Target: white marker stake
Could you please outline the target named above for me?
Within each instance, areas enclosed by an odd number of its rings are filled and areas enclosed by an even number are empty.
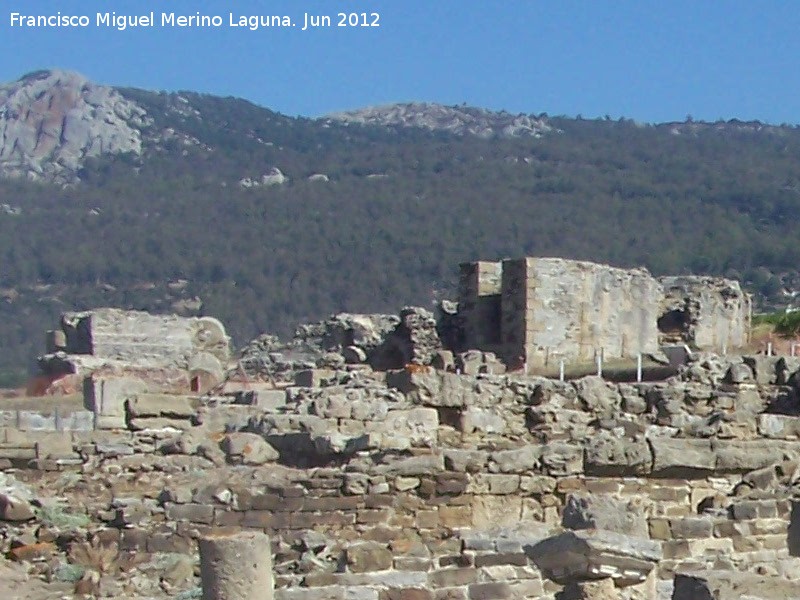
[[[566,381],[565,380],[565,364],[564,360],[561,360],[559,364],[559,380],[562,382]]]
[[[640,352],[637,356],[637,382],[640,383],[642,382],[642,368],[643,364],[642,355]]]

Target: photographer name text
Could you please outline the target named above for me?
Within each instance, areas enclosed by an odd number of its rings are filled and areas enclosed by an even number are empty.
[[[263,28],[282,28],[297,27],[301,32],[322,27],[380,27],[380,13],[334,13],[325,15],[304,13],[301,17],[295,18],[288,15],[241,15],[229,13],[225,16],[196,13],[192,15],[161,12],[138,15],[119,15],[115,12],[97,13],[92,18],[88,15],[70,15],[60,13],[45,15],[34,15],[12,12],[10,16],[10,25],[14,28],[74,28],[99,27],[114,28],[121,31],[128,29],[157,27],[168,28],[217,28],[222,27],[241,28],[253,31]]]

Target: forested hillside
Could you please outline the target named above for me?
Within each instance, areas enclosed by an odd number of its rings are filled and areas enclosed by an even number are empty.
[[[319,319],[335,311],[394,311],[409,303],[429,305],[433,298],[453,295],[459,261],[529,255],[559,256],[649,268],[654,273],[710,273],[740,278],[769,302],[788,301],[782,290],[799,288],[800,242],[800,129],[747,123],[686,123],[651,126],[624,121],[540,117],[553,129],[543,135],[486,138],[398,126],[362,125],[285,117],[241,100],[121,89],[122,94],[145,108],[152,121],[143,131],[144,153],[97,157],[86,163],[76,184],[65,186],[14,179],[0,179],[0,372],[19,374],[43,348],[43,330],[54,327],[60,311],[104,305],[219,316],[239,346],[263,330],[288,335],[299,321]],[[289,179],[280,184],[243,187],[243,178],[258,182],[275,167]]]

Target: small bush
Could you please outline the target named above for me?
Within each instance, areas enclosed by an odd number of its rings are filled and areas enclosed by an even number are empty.
[[[55,567],[52,574],[52,578],[54,581],[58,581],[70,583],[76,583],[84,576],[85,568],[81,565],[61,563]]]
[[[785,337],[792,337],[800,335],[800,311],[792,312],[778,312],[753,316],[753,325],[768,324],[773,326],[775,333]]]
[[[56,504],[52,504],[43,506],[37,510],[37,517],[39,521],[48,526],[64,530],[71,530],[84,528],[88,526],[90,522],[89,516],[83,514],[72,514],[67,512],[62,505]]]

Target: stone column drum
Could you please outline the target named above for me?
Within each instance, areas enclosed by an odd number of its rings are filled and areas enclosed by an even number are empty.
[[[203,600],[273,600],[273,586],[270,538],[261,532],[242,532],[237,534],[211,535],[199,539]]]

